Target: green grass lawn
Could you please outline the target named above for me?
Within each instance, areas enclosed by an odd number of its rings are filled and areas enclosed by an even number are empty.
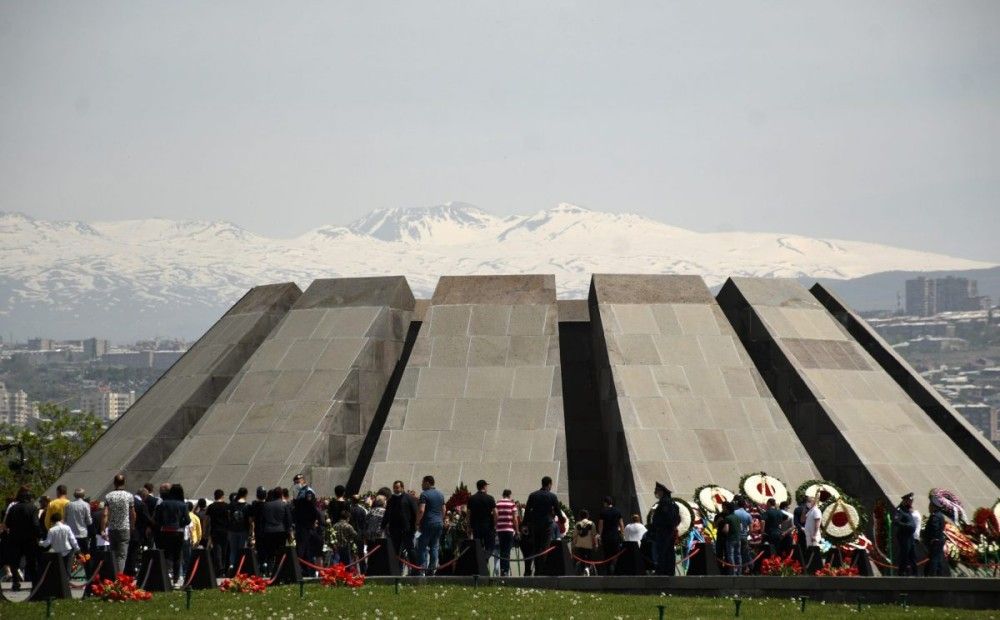
[[[391,585],[368,585],[358,590],[324,587],[317,583],[308,583],[301,600],[297,585],[270,588],[265,594],[237,595],[214,591],[194,591],[190,611],[185,610],[184,592],[155,593],[149,602],[109,603],[92,600],[54,601],[52,618],[125,618],[132,620],[147,618],[171,618],[187,615],[211,619],[243,620],[297,618],[359,618],[367,620],[457,618],[534,618],[571,619],[658,618],[657,605],[666,605],[666,618],[721,618],[734,616],[734,602],[730,599],[648,595],[598,594],[505,587],[474,588],[448,585],[436,586],[402,587],[399,596]],[[801,613],[797,602],[790,599],[743,599],[740,618],[846,618],[859,616],[885,618],[1000,618],[999,611],[972,611],[923,607],[865,606],[859,615],[854,605],[807,603],[806,614]],[[0,603],[0,619],[45,618],[45,603]]]

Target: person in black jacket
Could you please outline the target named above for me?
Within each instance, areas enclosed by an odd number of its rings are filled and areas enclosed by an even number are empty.
[[[153,519],[157,527],[157,546],[163,549],[172,580],[179,580],[181,576],[181,554],[184,538],[184,529],[191,522],[186,502],[184,500],[184,492],[181,484],[172,484],[166,497],[155,509]]]
[[[408,559],[412,551],[414,530],[418,511],[418,507],[415,498],[405,492],[405,487],[402,481],[398,480],[393,483],[392,493],[387,502],[382,522],[382,526],[391,541],[399,557]]]
[[[901,502],[896,508],[892,523],[895,537],[896,563],[899,567],[899,575],[917,576],[917,569],[914,544],[914,533],[919,525],[914,523],[912,508],[914,494],[910,492],[903,496]]]
[[[257,540],[261,563],[270,568],[272,573],[276,572],[282,556],[282,547],[291,542],[291,536],[293,525],[293,520],[290,505],[284,501],[281,487],[276,487],[268,493],[265,504],[260,508],[259,522],[260,530],[257,534]],[[295,555],[291,557],[285,556],[285,561],[297,562]]]
[[[676,504],[672,498],[672,492],[664,485],[657,481],[654,492],[657,502],[652,521],[652,527],[655,544],[656,564],[656,575],[675,575],[676,565],[675,546],[677,535],[677,530],[680,523],[680,515]]]
[[[35,578],[36,559],[38,551],[38,542],[41,536],[42,527],[38,514],[38,508],[32,500],[32,496],[27,486],[21,486],[16,497],[16,502],[8,511],[3,523],[7,529],[7,548],[5,557],[12,574],[12,590],[17,591],[21,589],[21,582],[18,571],[23,557],[25,564],[25,579],[33,582]]]
[[[526,529],[529,540],[530,555],[534,556],[546,550],[552,542],[552,525],[553,521],[560,510],[557,496],[551,492],[552,480],[548,475],[541,479],[541,488],[530,494],[527,500],[522,523]],[[534,562],[534,574],[539,575],[545,572],[539,569],[544,565],[544,561],[540,558]]]
[[[945,517],[940,507],[931,502],[929,506],[929,517],[922,533],[923,538],[928,550],[928,566],[925,572],[925,576],[935,577],[946,576],[944,547],[945,541]]]

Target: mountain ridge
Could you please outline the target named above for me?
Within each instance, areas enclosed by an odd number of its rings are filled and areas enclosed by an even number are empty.
[[[560,298],[585,298],[591,272],[701,274],[709,285],[717,285],[730,275],[848,279],[889,271],[913,272],[982,269],[994,264],[870,243],[787,234],[738,232],[700,233],[633,214],[603,212],[565,203],[532,214],[500,217],[467,203],[453,202],[421,208],[378,209],[350,223],[320,226],[293,238],[274,238],[256,234],[232,222],[159,218],[86,222],[47,221],[16,212],[0,212],[0,332],[57,337],[99,336],[120,339],[157,335],[196,336],[252,285],[291,280],[304,287],[318,277],[405,274],[417,297],[429,297],[440,274],[555,273]]]

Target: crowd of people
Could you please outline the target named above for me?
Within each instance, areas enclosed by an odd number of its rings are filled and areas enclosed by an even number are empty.
[[[578,574],[675,574],[680,514],[669,489],[657,482],[654,506],[645,520],[638,514],[624,515],[609,495],[593,521],[589,510],[580,510],[572,527],[547,475],[522,505],[506,488],[498,501],[490,494],[487,480],[477,480],[476,489],[460,506],[450,506],[430,475],[424,477],[419,492],[407,489],[401,480],[366,496],[347,495],[344,486],[336,486],[333,497],[319,498],[302,473],[294,477],[291,488],[257,488],[252,499],[247,488],[214,491],[212,500],[187,498],[180,484],[161,483],[156,493],[150,482],[130,491],[124,474],[113,479],[114,489],[101,498],[89,498],[85,489],[75,489],[71,500],[64,485],[56,488],[56,498],[34,498],[29,488],[23,486],[4,510],[0,564],[15,591],[34,578],[37,555],[46,548],[60,555],[69,570],[78,554],[105,547],[110,551],[116,573],[136,574],[145,548],[163,550],[171,582],[181,583],[190,569],[193,549],[204,548],[217,576],[231,576],[240,571],[246,548],[254,551],[264,574],[274,573],[287,547],[292,544],[306,576],[315,574],[316,567],[341,562],[364,572],[369,550],[387,539],[404,574],[431,575],[456,559],[464,540],[476,540],[493,560],[495,575],[510,576],[513,561],[523,562],[522,575],[545,574],[542,559],[557,540],[569,541]],[[737,576],[755,570],[751,544],[766,556],[789,553],[796,545],[802,558],[812,558],[821,541],[821,515],[816,498],[800,496],[796,507],[770,499],[765,506],[755,506],[738,495],[711,518],[711,535],[708,539],[726,572]],[[896,549],[904,572],[915,574],[913,546],[920,517],[913,509],[909,493],[895,512]],[[942,535],[943,519],[933,511],[923,534],[930,537],[931,571],[943,563]],[[523,557],[512,558],[515,547]]]

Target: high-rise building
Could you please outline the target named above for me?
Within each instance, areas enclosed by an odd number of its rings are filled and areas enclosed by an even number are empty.
[[[906,281],[906,311],[908,315],[923,316],[930,316],[937,313],[936,294],[936,281],[925,277],[920,277]]]
[[[979,296],[977,280],[951,276],[945,277],[933,279],[924,277],[920,277],[906,281],[906,314],[921,316],[931,316],[942,312],[983,310],[990,306],[989,296]]]
[[[95,359],[101,357],[108,351],[108,342],[109,341],[95,338],[90,338],[83,341],[83,349],[85,357],[89,359]]]
[[[80,398],[80,407],[81,411],[92,413],[96,416],[108,421],[113,421],[125,412],[135,401],[135,392],[113,392],[105,386],[94,391],[82,394]]]
[[[0,422],[5,422],[12,425],[22,426],[27,425],[32,418],[37,417],[37,407],[30,401],[27,393],[20,389],[12,392],[8,390],[4,383],[0,382]]]

